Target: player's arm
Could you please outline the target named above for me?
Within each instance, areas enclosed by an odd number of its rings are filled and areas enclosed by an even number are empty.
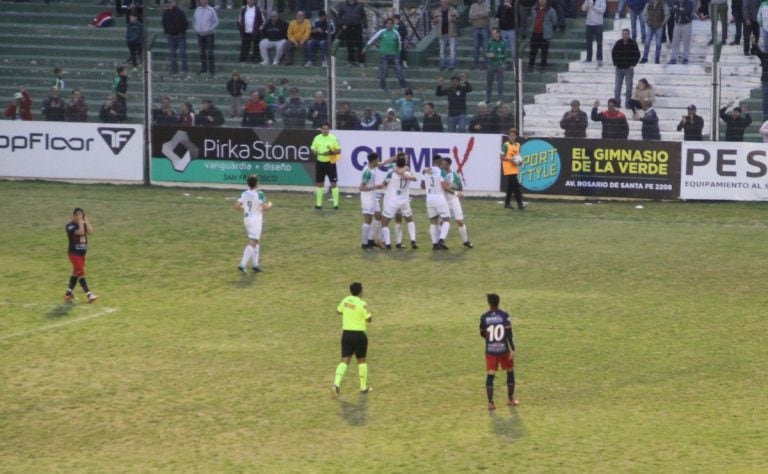
[[[363,310],[365,313],[365,320],[368,322],[372,322],[372,315],[368,310],[367,304],[363,306]]]
[[[444,192],[450,194],[456,194],[456,192],[452,189],[451,185],[448,181],[444,180],[441,181],[441,186]]]
[[[505,327],[505,331],[507,340],[507,345],[511,352],[515,352],[515,346],[513,340],[513,334],[512,330],[511,325],[509,325]]]
[[[480,336],[485,339],[486,337],[486,330],[484,322],[482,318],[481,317],[479,328]]]
[[[83,217],[83,221],[84,233],[87,234],[92,234],[93,232],[93,227],[90,222],[86,217],[84,213]]]
[[[273,203],[270,201],[268,201],[261,204],[261,208],[263,212],[267,212],[268,211],[273,207]]]
[[[243,203],[241,200],[237,200],[234,206],[234,209],[239,211],[243,209],[244,208]]]

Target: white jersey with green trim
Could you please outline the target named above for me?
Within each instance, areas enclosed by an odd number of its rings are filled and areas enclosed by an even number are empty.
[[[265,195],[261,190],[255,189],[249,189],[244,191],[238,201],[243,206],[243,216],[245,219],[259,216],[263,215],[262,204],[266,204],[267,200]]]

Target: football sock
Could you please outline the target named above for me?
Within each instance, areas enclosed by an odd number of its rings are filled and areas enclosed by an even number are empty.
[[[79,278],[79,282],[82,288],[86,294],[91,292],[90,291],[86,280],[84,277],[80,277],[82,278]]]
[[[370,226],[370,230],[368,235],[368,239],[371,240],[375,240],[377,235],[378,235],[381,230],[381,222],[378,220],[373,220],[373,221]]]
[[[76,276],[70,276],[68,287],[68,291],[70,294],[75,287],[77,283],[78,279],[78,277]]]
[[[411,241],[416,241],[416,229],[415,222],[412,221],[407,223],[407,228],[409,236]]]
[[[259,264],[260,244],[255,245],[257,246],[252,247],[252,256],[253,266],[258,266]]]
[[[429,229],[429,233],[433,244],[437,244],[438,240],[438,236],[437,227],[435,224],[430,224]]]
[[[440,230],[439,236],[440,240],[445,240],[447,237],[450,227],[450,222],[448,221],[443,221],[441,225]]]
[[[367,363],[358,363],[358,367],[360,384],[360,390],[365,390],[367,387],[367,378],[368,374]]]
[[[390,234],[389,228],[386,226],[382,226],[381,231],[382,240],[385,245],[391,245]]]
[[[402,225],[396,223],[395,225],[396,243],[401,245],[402,241]]]
[[[510,400],[514,399],[515,379],[514,371],[511,371],[507,372],[507,378],[508,398]]]
[[[489,403],[494,401],[493,400],[494,382],[495,374],[487,374],[486,383],[486,388],[488,400]]]
[[[245,250],[244,248],[243,254],[240,265],[240,266],[245,268],[252,256],[252,248],[250,245],[246,245]]]
[[[323,201],[323,197],[324,191],[323,187],[317,187],[315,188],[316,196],[316,206],[318,207],[322,207]]]
[[[466,225],[463,225],[458,228],[459,233],[463,242],[467,242],[468,240],[468,234],[467,230]]]
[[[337,187],[332,187],[331,189],[332,199],[334,207],[337,207],[339,204],[339,188]]]
[[[337,367],[335,373],[334,385],[338,387],[339,386],[341,385],[341,382],[343,378],[348,367],[348,364],[344,363],[345,362],[340,362]]]
[[[363,223],[362,226],[362,242],[363,244],[367,244],[367,242],[369,239],[371,224]]]

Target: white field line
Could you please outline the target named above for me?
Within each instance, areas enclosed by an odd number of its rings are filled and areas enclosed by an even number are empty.
[[[45,331],[65,326],[82,322],[93,319],[99,318],[115,312],[119,309],[110,307],[91,315],[81,317],[53,324],[30,330],[0,336],[0,341],[8,340],[13,338]]]

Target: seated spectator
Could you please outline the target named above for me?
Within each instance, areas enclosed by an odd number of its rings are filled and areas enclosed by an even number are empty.
[[[41,112],[47,121],[65,121],[65,114],[66,104],[63,99],[61,99],[59,90],[56,86],[50,88],[50,96],[44,100],[42,105]]]
[[[677,127],[677,131],[683,131],[684,133],[683,139],[686,141],[702,141],[703,137],[702,130],[703,132],[704,122],[702,117],[696,114],[697,109],[695,105],[692,104],[687,107],[687,114],[683,116]]]
[[[512,109],[508,104],[498,102],[491,113],[495,128],[501,133],[509,130],[515,127],[515,118]]]
[[[349,102],[342,102],[336,116],[336,130],[357,130],[359,127],[359,121],[355,113],[351,109]]]
[[[564,137],[569,138],[586,138],[586,132],[588,125],[588,118],[585,112],[580,109],[580,101],[574,99],[571,103],[571,109],[564,114],[560,122],[560,128],[564,130]]]
[[[197,115],[195,122],[195,126],[216,127],[223,125],[224,121],[223,113],[213,103],[211,99],[204,99],[202,102],[202,106]]]
[[[335,33],[333,22],[327,21],[325,10],[320,10],[317,19],[314,23],[310,32],[310,38],[306,46],[306,60],[305,67],[309,67],[313,66],[315,59],[315,52],[319,49],[319,54],[322,61],[322,67],[328,67],[326,62],[328,47],[328,40],[329,28],[332,35]]]
[[[32,101],[30,96],[25,87],[20,87],[19,91],[14,94],[14,100],[5,107],[4,116],[9,118],[12,120],[25,120],[30,121],[34,119],[31,113],[31,105]]]
[[[615,98],[608,99],[608,109],[602,112],[598,112],[598,108],[600,104],[599,100],[595,101],[591,114],[591,120],[594,121],[602,122],[602,139],[627,139],[629,132],[629,127],[625,114],[616,108],[617,103]]]
[[[297,11],[296,18],[289,23],[287,31],[287,38],[288,42],[286,46],[289,50],[287,65],[293,65],[295,50],[299,49],[304,53],[304,62],[308,62],[308,50],[307,52],[308,40],[310,39],[311,25],[309,21],[305,19],[305,13],[302,11]]]
[[[401,127],[402,131],[420,131],[420,127],[417,119],[415,115],[416,107],[421,106],[423,99],[417,99],[413,97],[413,91],[410,89],[405,89],[403,98],[391,100],[391,104],[399,112],[399,116],[401,120]]]
[[[287,36],[288,24],[278,16],[277,12],[272,12],[270,18],[262,28],[261,34],[262,38],[259,44],[260,52],[262,59],[261,65],[269,65],[269,49],[275,49],[275,56],[272,65],[279,65],[287,43]]]
[[[642,104],[644,112],[643,116],[637,119],[642,122],[641,134],[643,140],[661,140],[658,117],[653,107],[653,103],[646,98]]]
[[[171,105],[171,98],[167,95],[162,98],[160,107],[152,110],[153,123],[157,125],[177,125],[179,121],[178,115]]]
[[[383,131],[401,131],[401,122],[397,117],[394,109],[389,108],[383,121],[379,129]]]
[[[300,98],[298,88],[292,87],[289,91],[289,96],[286,102],[280,107],[283,120],[284,127],[291,129],[305,129],[307,110],[302,99]]]
[[[633,111],[633,116],[636,115],[638,110],[642,108],[642,103],[649,99],[652,103],[655,99],[655,91],[646,78],[641,78],[638,82],[633,90],[631,98],[629,102],[629,107]]]
[[[191,127],[195,126],[195,117],[194,110],[190,102],[186,101],[183,101],[180,106],[178,117],[178,124],[183,127]]]
[[[328,108],[323,92],[317,91],[314,96],[315,101],[308,107],[307,114],[307,120],[312,121],[312,129],[319,129],[323,123],[328,122]]]
[[[434,104],[431,102],[426,102],[423,107],[423,131],[428,132],[443,132],[444,129],[441,117],[434,110]]]
[[[477,105],[477,111],[470,121],[468,128],[470,132],[479,133],[496,133],[497,131],[492,120],[492,118],[488,110],[487,104],[484,102],[479,102]]]
[[[379,130],[382,123],[382,119],[379,113],[374,111],[371,107],[366,107],[360,120],[360,130]]]
[[[267,106],[267,117],[270,121],[275,119],[275,112],[278,111],[280,106],[285,103],[286,98],[284,94],[286,89],[282,87],[277,88],[273,82],[269,82],[266,87],[266,92],[263,97],[264,100]]]
[[[240,100],[247,87],[247,83],[242,79],[237,71],[233,71],[231,76],[226,85],[226,89],[230,96],[230,117],[239,117],[241,114],[241,109]]]
[[[105,10],[101,12],[88,23],[91,28],[105,28],[113,26],[114,22],[113,16],[111,10]]]
[[[268,106],[258,91],[253,91],[250,96],[249,100],[245,103],[243,111],[243,116],[241,124],[244,127],[265,127],[267,124],[267,116]]]
[[[99,116],[100,121],[104,123],[122,123],[126,121],[126,111],[123,102],[117,100],[113,94],[109,94],[100,109]]]
[[[87,122],[88,120],[87,116],[88,108],[84,98],[79,89],[73,89],[70,100],[67,105],[65,111],[65,117],[67,122]]]

